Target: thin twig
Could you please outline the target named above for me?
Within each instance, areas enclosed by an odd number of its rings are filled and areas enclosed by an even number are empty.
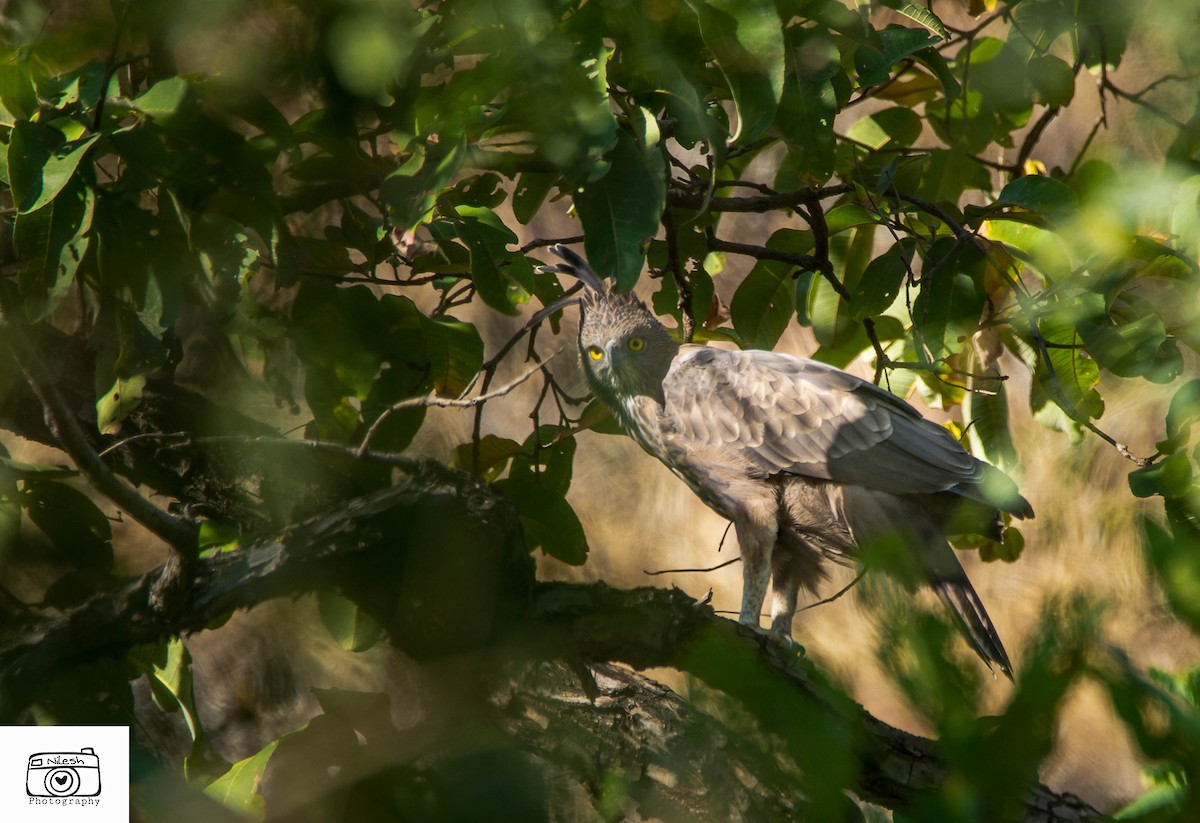
[[[471,408],[509,393],[547,365],[559,352],[555,351],[543,361],[536,364],[512,381],[495,390],[487,392],[473,398],[463,398],[451,399],[439,397],[435,394],[418,398],[408,398],[393,404],[384,410],[368,429],[357,451],[357,456],[361,457],[368,451],[370,442],[384,422],[393,414],[404,409],[427,407],[454,408]]]
[[[647,570],[643,570],[643,574],[650,576],[655,576],[678,573],[709,573],[741,561],[741,556],[738,556],[712,567],[704,568],[690,568],[666,569],[653,571]]]

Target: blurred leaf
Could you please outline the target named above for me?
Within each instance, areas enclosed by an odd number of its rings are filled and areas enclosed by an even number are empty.
[[[665,181],[662,155],[656,151],[641,152],[631,136],[622,131],[618,133],[616,144],[607,157],[611,165],[604,177],[582,185],[572,196],[584,230],[586,255],[593,268],[603,277],[614,277],[618,291],[629,291],[637,281],[646,257],[642,246],[656,235],[665,204]]]
[[[464,162],[466,149],[465,140],[439,142],[428,147],[419,143],[411,144],[412,154],[404,164],[385,178],[380,187],[380,196],[388,205],[394,224],[401,233],[409,231],[428,220],[440,190],[446,186]]]
[[[479,441],[479,464],[476,468],[471,465],[475,449],[472,442],[464,443],[455,449],[452,463],[455,467],[470,471],[476,471],[487,479],[491,479],[506,467],[511,458],[522,451],[522,445],[516,441],[493,434],[486,434]]]
[[[461,321],[449,316],[427,318],[422,315],[420,319],[428,350],[435,391],[440,395],[448,397],[459,397],[482,368],[484,345],[477,329],[473,324]]]
[[[1179,529],[1173,534],[1149,517],[1143,517],[1141,521],[1148,552],[1148,558],[1156,573],[1174,613],[1186,621],[1194,631],[1200,631],[1200,540]]]
[[[688,0],[688,4],[698,16],[704,42],[712,52],[729,85],[738,115],[738,127],[730,139],[731,144],[750,142],[762,134],[774,119],[783,88],[784,64],[784,47],[781,24],[774,3],[769,0]]]
[[[280,741],[275,739],[257,753],[232,765],[228,772],[204,788],[205,793],[227,807],[251,820],[262,821],[266,816],[265,802],[258,790],[269,762]]]
[[[1180,498],[1192,491],[1192,469],[1186,453],[1177,452],[1156,463],[1131,472],[1128,479],[1131,492],[1136,496],[1142,498],[1158,495],[1168,498]]]
[[[18,480],[42,479],[53,480],[77,476],[79,472],[64,465],[32,464],[16,460],[4,454],[0,454],[0,482],[9,483]]]
[[[583,528],[572,508],[559,492],[526,477],[516,477],[498,481],[492,485],[513,502],[520,516],[529,549],[541,547],[545,554],[570,565],[582,565],[586,560],[588,548]]]
[[[97,349],[95,384],[97,396],[97,428],[104,434],[114,434],[119,431],[121,421],[140,404],[148,375],[162,367],[167,360],[168,352],[160,337],[147,328],[136,311],[126,303],[103,309],[97,320],[93,343]]]
[[[1029,81],[1036,94],[1036,102],[1052,107],[1061,107],[1069,105],[1074,95],[1075,78],[1071,68],[1065,61],[1052,55],[1043,55],[1030,60],[1028,67]]]
[[[1157,450],[1165,454],[1173,453],[1191,441],[1191,431],[1194,424],[1200,421],[1200,379],[1193,379],[1179,387],[1172,397],[1166,416],[1166,438],[1156,444]]]
[[[342,595],[323,589],[317,592],[318,607],[321,620],[334,640],[344,651],[357,652],[365,651],[375,645],[383,631],[379,623],[360,609],[358,605]]]
[[[87,495],[63,483],[46,480],[26,480],[20,502],[33,522],[68,560],[82,570],[92,572],[108,572],[112,567],[113,561],[112,532],[109,520]]]

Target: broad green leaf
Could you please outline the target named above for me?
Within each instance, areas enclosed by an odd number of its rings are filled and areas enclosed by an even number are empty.
[[[19,255],[26,261],[20,277],[22,291],[26,299],[25,311],[30,320],[36,322],[53,312],[68,291],[91,244],[91,233],[95,203],[93,190],[74,180],[52,201],[33,212],[16,216],[14,228],[14,244]]]
[[[327,590],[319,590],[317,599],[320,617],[333,639],[346,651],[357,652],[365,651],[373,646],[382,634],[382,628],[378,622],[359,608],[357,604],[342,595]]]
[[[1035,225],[1010,219],[990,219],[983,223],[983,232],[986,237],[1001,242],[1020,259],[1030,264],[1049,280],[1054,282],[1070,277],[1073,268],[1069,254],[1061,236],[1057,233]]]
[[[475,452],[474,443],[470,442],[462,444],[455,449],[452,463],[455,467],[474,472],[488,479],[493,479],[505,468],[512,457],[522,451],[522,445],[516,441],[488,433],[480,439],[478,454],[478,466],[472,466]]]
[[[87,495],[61,482],[29,479],[25,481],[21,502],[31,520],[62,553],[81,570],[91,572],[108,572],[113,562],[112,532],[110,522],[105,515]]]
[[[705,44],[712,52],[729,85],[738,115],[738,127],[730,139],[731,144],[749,142],[761,135],[773,122],[783,89],[784,71],[784,45],[781,23],[774,3],[769,0],[687,0],[697,15]]]
[[[830,178],[834,170],[836,144],[833,129],[838,106],[832,83],[827,78],[807,76],[797,79],[795,73],[789,72],[783,91],[776,124],[791,149],[783,162],[803,182],[814,181],[821,184]]]
[[[922,125],[920,117],[910,109],[901,105],[879,111],[856,121],[847,131],[848,137],[873,149],[878,149],[894,141],[898,146],[912,146],[921,133]]]
[[[577,443],[570,429],[549,425],[544,425],[526,439],[519,452],[514,455],[509,475],[510,479],[523,477],[533,480],[565,497],[570,487],[573,473],[573,463]]]
[[[1172,397],[1166,416],[1166,438],[1156,444],[1156,449],[1165,454],[1173,453],[1191,441],[1192,428],[1200,419],[1200,379],[1193,379],[1181,386]]]
[[[1200,541],[1183,529],[1177,529],[1174,534],[1149,517],[1142,517],[1142,527],[1145,535],[1149,558],[1174,613],[1185,620],[1195,631],[1200,629]]]
[[[63,465],[31,464],[16,460],[4,454],[0,454],[0,482],[11,482],[16,480],[37,479],[53,480],[76,476],[79,472]]]
[[[484,344],[475,325],[447,316],[428,318],[421,315],[421,324],[424,332],[435,391],[442,396],[456,397],[462,393],[479,372],[483,362]]]
[[[143,114],[163,126],[175,127],[190,121],[197,110],[196,101],[196,91],[184,77],[175,76],[161,80],[134,99],[133,103]]]
[[[471,206],[457,206],[455,225],[458,235],[468,247],[472,281],[480,298],[488,305],[507,314],[517,314],[520,306],[528,302],[534,288],[533,269],[528,259],[518,251],[510,251],[508,246],[517,243],[517,238],[490,209]]]
[[[121,421],[139,405],[147,377],[166,363],[168,352],[160,336],[148,329],[139,314],[125,303],[102,310],[97,320],[94,338],[97,354],[95,385],[97,396],[97,426],[102,433],[114,434],[119,430]]]
[[[850,288],[851,298],[848,308],[850,318],[857,320],[882,313],[890,306],[899,292],[900,287],[910,272],[912,260],[916,247],[916,241],[910,238],[905,238],[891,246],[882,254],[867,265],[857,283]]]
[[[1078,196],[1065,184],[1052,178],[1041,175],[1026,175],[1011,182],[1002,189],[998,197],[998,201],[1018,206],[1050,216],[1070,211],[1078,206]]]
[[[513,193],[512,200],[513,214],[522,225],[528,224],[533,218],[541,207],[550,190],[559,179],[555,174],[536,172],[526,172],[519,175]]]
[[[907,0],[882,0],[884,5],[925,27],[945,41],[950,41],[950,35],[943,22],[929,9]]]
[[[426,149],[423,144],[417,143],[412,144],[412,154],[403,165],[384,180],[380,188],[380,196],[388,206],[394,225],[402,232],[410,231],[428,220],[433,211],[437,196],[463,164],[466,153],[466,141],[458,140],[446,145],[440,142]]]
[[[583,528],[571,506],[560,493],[527,477],[516,477],[498,481],[492,485],[512,501],[516,507],[525,532],[527,546],[531,549],[541,547],[545,554],[570,565],[582,565],[586,560],[588,548]]]
[[[1160,317],[1153,315],[1147,315],[1125,323],[1112,323],[1107,318],[1083,319],[1077,323],[1077,330],[1092,357],[1104,368],[1119,376],[1126,377],[1142,376],[1154,367],[1159,348],[1166,342],[1166,330]]]
[[[1136,470],[1130,473],[1128,480],[1131,492],[1137,497],[1142,498],[1158,495],[1167,498],[1183,498],[1193,490],[1193,475],[1191,465],[1186,454],[1182,452],[1177,452],[1156,463]]]
[[[8,175],[14,199],[19,213],[25,214],[41,208],[52,201],[73,178],[80,164],[100,135],[95,134],[77,141],[65,142],[62,132],[52,127],[30,122],[19,122],[14,126],[7,152]]]
[[[977,327],[985,304],[985,296],[978,286],[984,261],[978,250],[972,245],[944,237],[925,250],[921,278],[921,287],[911,309],[914,332],[935,358],[947,357],[961,349],[960,340],[967,339]]]
[[[898,62],[929,46],[938,44],[940,38],[922,30],[892,25],[878,32],[883,51],[867,46],[860,46],[855,52],[855,64],[858,71],[860,86],[876,85],[886,82],[890,76],[891,67]]]
[[[966,434],[973,453],[1004,469],[1012,467],[1016,461],[1016,451],[1009,423],[1008,404],[1005,383],[999,380],[971,378],[969,389],[973,390],[966,393],[963,400],[963,419],[967,425]],[[998,376],[999,372],[992,368],[986,376]]]
[[[730,317],[744,344],[749,348],[773,349],[790,322],[795,309],[795,288],[794,267],[786,263],[775,261],[760,261],[752,269],[736,290],[730,304]],[[782,228],[774,233],[766,244],[768,248],[802,254],[810,252],[814,243],[811,233]]]
[[[1075,85],[1075,78],[1070,66],[1063,60],[1052,55],[1043,55],[1030,60],[1027,68],[1029,81],[1036,94],[1036,102],[1052,107],[1060,107],[1069,105],[1074,95]]]
[[[628,291],[637,282],[645,259],[644,246],[656,233],[665,204],[665,170],[661,153],[656,151],[642,152],[631,137],[623,131],[618,133],[616,144],[607,157],[611,167],[603,178],[581,185],[572,196],[584,230],[586,255],[593,268],[603,277],[615,277],[617,290]]]
[[[264,798],[258,792],[266,768],[279,743],[277,738],[254,755],[232,765],[228,772],[206,787],[203,792],[230,809],[251,820],[260,821],[264,819],[266,811]]]

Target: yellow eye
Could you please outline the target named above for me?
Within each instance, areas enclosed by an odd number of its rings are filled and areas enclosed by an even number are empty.
[[[628,346],[631,351],[637,352],[643,349],[645,345],[644,339],[640,337],[634,337],[629,339]]]
[[[600,361],[603,357],[603,351],[599,347],[593,346],[588,348],[588,353],[590,357],[593,361]]]

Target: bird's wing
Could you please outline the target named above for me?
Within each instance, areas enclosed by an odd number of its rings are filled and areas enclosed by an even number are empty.
[[[766,351],[731,351],[691,345],[682,349],[664,382],[667,415],[681,439],[736,450],[769,473],[787,473],[847,483],[896,494],[929,493],[952,490],[1021,514],[1028,506],[1007,477],[967,453],[947,430],[925,419],[906,402],[864,380],[819,362]],[[1005,494],[984,493],[980,485],[1007,482]],[[1006,501],[1011,494],[1020,502]]]

